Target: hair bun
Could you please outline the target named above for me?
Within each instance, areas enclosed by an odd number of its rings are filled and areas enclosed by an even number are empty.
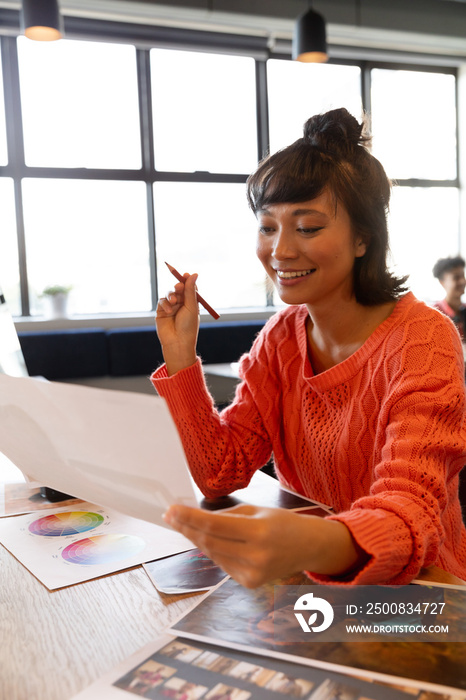
[[[350,154],[359,145],[363,144],[369,140],[369,137],[363,135],[364,123],[359,124],[355,117],[350,114],[345,108],[340,108],[316,115],[307,120],[304,126],[304,141],[320,150],[339,154],[344,156]]]

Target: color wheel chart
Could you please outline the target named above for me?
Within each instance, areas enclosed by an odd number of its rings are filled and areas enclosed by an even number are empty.
[[[0,542],[50,590],[82,582],[193,548],[192,543],[175,531],[125,515],[89,502],[81,502],[78,507],[50,509],[48,513],[19,515],[12,518],[0,518]]]
[[[98,513],[83,511],[57,513],[39,518],[31,523],[28,528],[30,532],[36,535],[48,537],[56,537],[74,535],[96,528],[104,522],[104,517]]]
[[[73,541],[61,551],[61,556],[67,563],[83,565],[102,565],[123,560],[136,555],[145,548],[145,541],[141,538],[133,535],[119,534],[104,534]],[[73,511],[56,513],[36,519],[27,527],[30,533],[43,537],[67,537],[80,534],[95,529],[104,523],[105,518],[98,513],[89,511]]]
[[[73,564],[90,565],[99,565],[106,564],[122,560],[136,555],[144,549],[145,545],[145,541],[138,536],[121,534],[105,534],[76,541],[69,545],[63,550],[62,555],[63,559],[68,562]]]

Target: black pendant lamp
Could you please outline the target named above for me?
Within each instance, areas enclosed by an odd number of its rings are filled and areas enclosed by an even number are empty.
[[[57,40],[63,37],[63,23],[58,4],[58,0],[22,0],[21,22],[22,30],[26,37],[38,41],[52,41]]]
[[[293,59],[303,62],[311,62],[322,63],[328,61],[326,34],[326,27],[324,18],[311,7],[296,20],[293,37],[292,56]]]

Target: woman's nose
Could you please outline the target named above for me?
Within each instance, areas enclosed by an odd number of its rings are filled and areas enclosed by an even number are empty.
[[[293,236],[286,231],[282,230],[277,232],[274,238],[272,253],[276,260],[282,260],[292,258],[296,258],[298,254],[296,248]]]

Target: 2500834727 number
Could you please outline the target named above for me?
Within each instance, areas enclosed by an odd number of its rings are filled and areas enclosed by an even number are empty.
[[[445,602],[419,602],[415,604],[411,602],[367,602],[364,611],[366,615],[379,615],[383,614],[398,615],[428,614],[437,615],[441,615],[445,606]]]

